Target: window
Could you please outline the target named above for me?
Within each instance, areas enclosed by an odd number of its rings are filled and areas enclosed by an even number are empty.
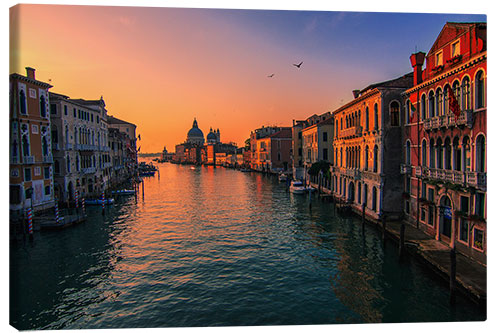
[[[429,209],[428,216],[428,220],[427,224],[430,226],[433,226],[434,224],[434,211],[433,207],[430,207]]]
[[[390,110],[391,126],[400,126],[400,124],[399,119],[400,117],[399,112],[400,114],[399,104],[395,101],[393,101],[390,105]]]
[[[375,186],[372,189],[372,210],[376,212],[377,210],[377,190]]]
[[[442,89],[440,88],[438,88],[436,92],[437,99],[436,104],[436,115],[439,116],[443,115],[443,96]]]
[[[405,190],[409,195],[411,192],[411,177],[409,176],[408,175],[405,179]]]
[[[73,108],[73,115],[75,119],[77,117],[76,108]]]
[[[46,196],[50,195],[51,191],[50,186],[45,186],[45,194]]]
[[[373,172],[376,173],[378,172],[378,146],[376,145],[374,146],[373,161]]]
[[[405,161],[407,165],[411,165],[411,145],[409,140],[407,141],[406,142],[406,148],[405,157],[406,157]]]
[[[440,66],[443,65],[443,52],[441,51],[436,54],[436,66]]]
[[[427,167],[427,144],[426,140],[423,140],[422,145],[422,165],[425,167]]]
[[[298,156],[302,156],[302,148],[298,148]]]
[[[365,112],[365,117],[366,121],[365,124],[365,130],[368,131],[369,131],[369,109],[370,108],[366,107]]]
[[[428,104],[429,108],[429,117],[431,118],[435,116],[435,100],[434,93],[432,90],[429,94]]]
[[[405,200],[405,213],[408,215],[410,215],[410,204],[409,200]]]
[[[438,169],[442,169],[443,167],[443,149],[442,142],[441,138],[438,138],[436,144],[436,166]]]
[[[473,237],[474,242],[473,247],[477,249],[482,251],[483,249],[483,245],[484,231],[477,228],[474,228]]]
[[[423,222],[427,221],[426,220],[426,211],[424,207],[421,207],[420,210],[420,220]]]
[[[410,100],[407,100],[406,103],[406,117],[405,122],[406,124],[410,124],[411,118],[411,104]]]
[[[374,129],[377,130],[378,130],[378,104],[375,104],[374,107]]]
[[[456,41],[451,44],[451,56],[454,57],[460,55],[460,40]]]
[[[52,115],[56,115],[57,113],[57,105],[55,104],[51,104],[50,108],[50,112]]]
[[[460,196],[460,211],[467,214],[469,213],[469,197],[465,196]]]
[[[54,171],[57,176],[60,172],[60,164],[58,160],[55,160],[54,163]]]
[[[475,88],[476,92],[475,96],[476,104],[476,108],[484,108],[485,106],[485,92],[484,75],[483,71],[480,71],[476,74],[475,79]]]
[[[444,148],[444,157],[445,161],[444,165],[445,169],[450,170],[451,170],[451,165],[452,159],[451,152],[452,154],[451,143],[449,136],[445,139]]]
[[[328,160],[328,150],[329,149],[325,148],[323,150],[323,160]]]
[[[68,110],[67,105],[64,105],[64,115],[68,115]]]
[[[10,204],[19,204],[22,202],[21,199],[21,186],[19,185],[10,185]]]
[[[476,171],[479,172],[485,172],[485,143],[485,139],[483,135],[479,135],[476,140]]]
[[[19,101],[20,113],[26,115],[27,113],[27,106],[26,95],[24,90],[20,90],[19,93]]]
[[[428,191],[428,200],[432,202],[434,202],[434,198],[435,192],[433,188],[429,188]]]
[[[461,218],[460,217],[459,228],[459,240],[460,240],[467,243],[469,238],[469,222],[467,219]]]
[[[468,137],[464,137],[462,146],[463,146],[464,166],[464,171],[471,171],[471,155],[470,142]]]
[[[327,140],[327,135],[328,137],[327,133],[328,134],[327,132],[323,132],[323,142],[326,142]]]
[[[424,183],[422,183],[422,189],[421,196],[424,198],[426,198],[427,192],[427,185],[424,181]]]
[[[40,115],[43,118],[47,117],[47,105],[45,103],[45,97],[44,95],[40,95]]]
[[[50,179],[50,167],[44,167],[44,179]]]
[[[426,106],[426,96],[422,94],[420,106],[421,118],[422,120],[426,119],[426,111],[427,113]]]
[[[475,215],[484,218],[485,208],[485,194],[483,193],[476,193],[475,198]]]
[[[24,181],[31,181],[32,178],[31,173],[31,168],[25,168],[24,171]]]
[[[369,151],[368,146],[365,146],[365,159],[364,170],[367,171],[368,169],[368,161]]]
[[[357,193],[358,195],[358,199],[357,197],[358,204],[361,204],[361,184],[359,181],[358,186]]]

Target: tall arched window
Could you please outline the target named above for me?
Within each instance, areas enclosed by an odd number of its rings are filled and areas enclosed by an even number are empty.
[[[463,159],[464,171],[471,171],[471,153],[470,140],[467,136],[463,138],[463,144],[462,142],[463,150]]]
[[[486,168],[486,158],[485,151],[486,153],[485,146],[485,139],[483,135],[481,133],[476,139],[476,159],[475,157],[476,163],[476,168],[475,168],[477,172],[485,172]]]
[[[480,71],[476,74],[475,79],[475,92],[476,108],[481,108],[485,107],[485,90],[484,75],[483,71]]]
[[[435,107],[435,99],[434,92],[432,91],[430,92],[429,93],[428,103],[429,109],[429,118],[435,117],[436,116]]]
[[[340,148],[340,167],[343,167],[344,163],[343,162],[343,148]]]
[[[374,106],[374,129],[377,130],[378,130],[378,122],[379,124],[378,115],[378,105],[377,102]]]
[[[422,142],[422,149],[422,165],[425,167],[427,167],[427,143],[425,139]]]
[[[443,168],[443,146],[441,138],[438,138],[436,144],[436,162],[438,170]]]
[[[368,169],[368,159],[369,151],[368,146],[365,146],[365,151],[364,166],[364,170],[367,171]]]
[[[426,111],[427,113],[426,106],[426,96],[425,94],[421,96],[421,100],[420,107],[421,118],[422,120],[426,119]]]
[[[58,160],[55,160],[54,163],[54,172],[55,174],[59,174],[60,172],[60,164]]]
[[[46,106],[46,102],[45,97],[44,95],[40,95],[40,113],[41,117],[45,118],[47,114]]]
[[[454,170],[461,171],[462,171],[462,154],[458,136],[457,138],[456,136],[453,141],[453,156],[454,164],[453,166]]]
[[[409,99],[406,102],[406,106],[405,110],[406,114],[405,119],[405,123],[408,124],[410,123],[411,113],[411,103]]]
[[[468,76],[464,77],[464,78],[462,82],[461,101],[461,107],[463,110],[467,110],[471,109],[470,98],[470,80]]]
[[[368,131],[369,131],[369,109],[370,108],[366,107],[365,112],[365,130]]]
[[[22,146],[23,156],[29,156],[30,154],[30,147],[28,137],[28,135],[26,134],[22,136]]]
[[[445,140],[444,145],[444,168],[448,170],[451,170],[452,166],[452,158],[451,153],[452,155],[451,141],[449,137],[448,136]]]
[[[373,161],[373,172],[378,172],[378,146],[376,145],[374,146]]]
[[[447,84],[444,86],[443,97],[443,115],[447,115],[448,114],[450,110],[449,105],[450,96],[449,95],[449,84]]]
[[[461,94],[461,90],[460,85],[458,80],[455,80],[452,85],[452,89],[453,93],[459,104],[461,109],[463,109],[462,102]]]
[[[411,145],[409,140],[406,141],[405,158],[405,164],[407,165],[411,165]]]
[[[338,137],[338,120],[336,120],[335,123],[335,136]],[[99,141],[100,137],[98,133],[98,144],[100,140]]]
[[[47,141],[46,136],[42,136],[42,152],[43,156],[47,156],[48,154],[48,145]]]
[[[429,151],[429,157],[430,163],[429,167],[431,168],[435,168],[436,167],[435,160],[435,147],[434,140],[432,139],[430,140]]]
[[[443,96],[442,89],[440,88],[438,88],[436,92],[436,98],[437,96],[436,103],[436,110],[437,116],[442,116],[443,114]]]
[[[357,197],[358,204],[361,204],[361,182],[358,182],[357,190],[358,198]]]
[[[375,186],[372,189],[372,210],[376,212],[377,210],[377,190]]]
[[[21,89],[19,92],[19,101],[20,113],[25,115],[26,113],[27,115],[27,104],[25,91]]]
[[[400,116],[400,112],[399,103],[395,101],[393,101],[390,105],[390,110],[391,126],[400,126],[400,120],[399,122]]]

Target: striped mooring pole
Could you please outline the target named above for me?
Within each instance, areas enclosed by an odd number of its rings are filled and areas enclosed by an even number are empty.
[[[33,230],[32,213],[32,208],[30,207],[28,208],[27,209],[28,227],[29,240],[33,240]]]
[[[103,189],[101,198],[102,204],[102,215],[105,215],[105,196],[104,191]]]
[[[86,211],[85,206],[85,198],[83,197],[82,196],[81,201],[82,211],[85,216]]]
[[[59,215],[59,213],[58,202],[56,198],[55,203],[55,220],[56,224],[58,224],[60,220]]]
[[[79,196],[78,191],[75,191],[75,207],[78,211],[79,203]]]

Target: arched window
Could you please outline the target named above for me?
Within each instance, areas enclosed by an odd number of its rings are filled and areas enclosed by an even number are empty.
[[[55,174],[59,174],[60,172],[60,164],[58,160],[55,160],[54,163],[54,172]]]
[[[432,139],[430,140],[429,151],[429,157],[430,163],[429,167],[431,168],[435,168],[435,147],[434,140]]]
[[[364,193],[363,201],[363,205],[367,206],[367,200],[368,192],[368,188],[367,184],[364,184],[364,190],[363,195]]]
[[[435,107],[435,98],[434,93],[432,90],[429,94],[428,102],[429,110],[429,118],[435,117],[436,116]]]
[[[471,108],[470,105],[470,80],[468,76],[465,76],[462,82],[461,101],[461,108],[464,110],[468,110]],[[458,100],[458,95],[457,98]]]
[[[471,171],[471,152],[470,141],[468,137],[464,137],[462,145],[463,147],[463,159],[464,171]]]
[[[41,117],[45,118],[47,114],[46,106],[46,102],[45,97],[44,95],[40,95],[40,113]]]
[[[391,126],[400,126],[400,120],[399,122],[400,116],[400,112],[399,103],[395,101],[393,101],[390,105],[390,110]]]
[[[27,104],[25,91],[21,89],[19,92],[19,99],[20,113],[26,115],[27,113]]]
[[[364,170],[367,171],[368,169],[368,157],[369,151],[368,146],[365,146],[365,156],[364,160],[365,160],[364,166]]]
[[[71,171],[71,159],[68,155],[66,158],[66,169],[69,174]]]
[[[341,118],[340,121],[340,128],[342,131],[343,127],[343,118]]]
[[[451,141],[449,137],[448,136],[445,140],[444,145],[444,168],[448,170],[451,170],[452,166],[452,158],[451,153],[452,155]]]
[[[426,119],[427,115],[426,104],[426,96],[425,94],[421,96],[421,100],[420,107],[421,118],[422,120]]]
[[[476,163],[475,161],[476,168],[475,168],[477,172],[485,172],[486,168],[486,158],[485,151],[486,153],[485,146],[485,139],[483,135],[481,133],[476,139],[476,159],[475,157]]]
[[[406,143],[405,157],[405,161],[406,165],[411,165],[411,145],[409,140],[407,140]]]
[[[343,167],[344,163],[343,162],[343,148],[340,148],[340,167]]]
[[[373,172],[378,172],[378,146],[376,145],[374,146],[373,161]]]
[[[441,138],[438,138],[436,144],[436,162],[438,170],[443,168],[443,147]]]
[[[447,83],[444,87],[443,96],[443,115],[447,115],[448,114],[450,109],[449,106],[449,102],[450,98],[449,93],[449,86]]]
[[[28,135],[26,134],[22,136],[22,146],[23,156],[29,156],[30,154],[30,147],[28,137]]]
[[[443,114],[443,95],[441,87],[436,90],[436,98],[437,96],[436,103],[436,115],[438,116],[442,116]]]
[[[358,197],[357,199],[359,205],[360,203],[361,205],[361,183],[359,182],[357,187]]]
[[[405,119],[405,123],[408,124],[410,123],[411,113],[411,103],[409,99],[406,102],[406,106],[405,110],[406,114]]]
[[[476,75],[475,78],[475,92],[476,108],[484,108],[485,106],[485,90],[484,75],[483,71],[479,71]]]
[[[46,136],[42,136],[42,152],[43,156],[47,156],[48,154],[48,146]]]
[[[376,212],[377,210],[377,190],[375,186],[372,189],[372,210]]]
[[[335,136],[338,137],[338,120],[336,120],[335,123]],[[98,136],[98,145],[100,140],[100,138],[99,133]]]
[[[374,129],[377,130],[378,130],[378,122],[379,124],[378,115],[378,105],[379,104],[375,103],[374,108]]]
[[[454,170],[461,171],[462,171],[462,154],[458,136],[457,138],[456,136],[453,141],[453,156],[454,164],[453,166]]]
[[[461,109],[463,109],[463,105],[461,96],[462,96],[461,92],[461,88],[458,80],[455,80],[452,85],[452,89],[453,93],[459,104]]]
[[[422,165],[425,167],[427,167],[427,143],[425,139],[422,142]]]
[[[366,107],[365,112],[365,130],[368,131],[369,131],[369,109],[370,108]]]

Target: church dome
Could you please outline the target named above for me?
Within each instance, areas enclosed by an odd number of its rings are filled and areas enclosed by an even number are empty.
[[[216,142],[217,141],[217,137],[215,133],[211,131],[207,136],[207,141],[212,141]]]
[[[198,125],[196,119],[195,119],[193,123],[193,127],[188,131],[187,136],[187,141],[189,142],[193,142],[204,141],[204,135],[202,131],[198,128]]]

